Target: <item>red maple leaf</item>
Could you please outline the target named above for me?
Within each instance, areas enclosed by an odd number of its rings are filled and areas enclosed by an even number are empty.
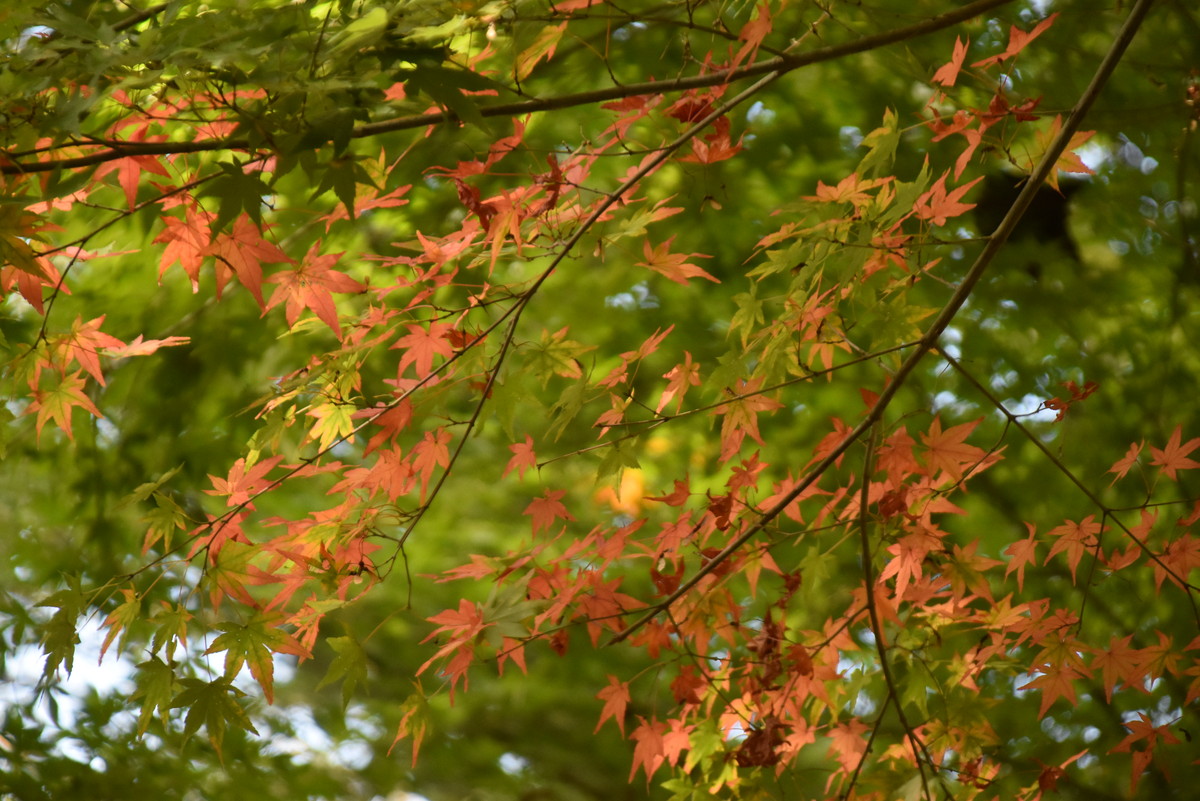
[[[1168,744],[1177,744],[1180,740],[1169,730],[1168,725],[1155,726],[1151,718],[1144,713],[1138,712],[1138,719],[1126,721],[1122,724],[1131,732],[1117,745],[1110,749],[1109,753],[1130,752],[1133,760],[1130,788],[1130,797],[1135,797],[1137,785],[1141,775],[1152,760],[1159,739]],[[1132,749],[1133,744],[1145,740],[1145,746],[1137,751]]]
[[[279,247],[263,238],[260,230],[244,212],[235,222],[230,233],[218,232],[211,246],[211,251],[220,263],[231,269],[241,283],[253,296],[261,309],[265,309],[261,286],[262,282],[262,263],[289,263],[294,262]],[[216,295],[219,299],[228,275],[228,270],[217,269]]]
[[[1107,702],[1111,702],[1118,680],[1122,682],[1128,687],[1140,688],[1143,684],[1146,674],[1139,650],[1131,647],[1132,634],[1123,638],[1111,637],[1108,649],[1094,649],[1094,657],[1089,666],[1093,670],[1100,669]]]
[[[661,395],[655,410],[655,414],[661,414],[662,410],[674,399],[676,403],[676,413],[679,410],[689,386],[698,386],[700,382],[699,364],[693,361],[690,352],[684,351],[684,363],[678,364],[662,377],[668,379],[668,385]]]
[[[756,17],[744,25],[739,33],[738,38],[744,43],[732,60],[730,67],[735,67],[748,58],[752,59],[766,36],[772,29],[773,23],[768,4],[764,2],[758,5]]]
[[[1187,456],[1200,445],[1200,438],[1194,438],[1181,446],[1181,426],[1177,426],[1173,432],[1165,448],[1161,449],[1151,447],[1152,456],[1151,465],[1162,467],[1165,475],[1172,480],[1176,480],[1176,470],[1198,468],[1200,464]]]
[[[666,725],[658,720],[647,721],[639,716],[640,724],[633,732],[631,736],[636,742],[629,781],[632,781],[639,767],[643,768],[648,784],[650,779],[665,760],[663,739],[663,735],[666,730]]]
[[[288,269],[272,275],[267,281],[278,285],[265,307],[267,311],[286,300],[285,315],[289,326],[294,325],[304,307],[310,309],[341,338],[341,331],[336,309],[331,292],[358,293],[365,291],[366,286],[342,273],[332,269],[343,254],[318,255],[319,241],[314,243],[300,264],[294,269]]]
[[[1039,719],[1043,717],[1053,703],[1060,698],[1066,698],[1073,706],[1078,702],[1073,681],[1085,677],[1078,670],[1068,665],[1042,665],[1037,670],[1041,674],[1019,689],[1021,690],[1038,689],[1042,691],[1042,701],[1039,713]]]

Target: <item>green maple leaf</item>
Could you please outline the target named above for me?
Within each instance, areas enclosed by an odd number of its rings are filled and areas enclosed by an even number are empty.
[[[165,727],[167,723],[168,714],[179,685],[172,668],[156,656],[138,665],[135,680],[136,689],[131,697],[132,700],[143,699],[141,712],[138,721],[138,736],[144,735],[156,710]]]
[[[258,615],[247,624],[225,623],[217,625],[223,632],[204,653],[208,655],[225,651],[225,678],[231,680],[236,677],[244,665],[248,665],[252,675],[262,687],[268,703],[273,703],[273,652],[288,653],[295,655],[307,655],[306,651],[292,636],[273,625],[280,615]]]
[[[316,687],[320,689],[342,679],[343,707],[347,706],[350,698],[357,684],[366,679],[366,654],[360,643],[353,637],[331,637],[327,641],[337,654],[325,675]]]
[[[246,694],[232,686],[230,677],[222,677],[208,683],[195,678],[185,678],[181,682],[184,688],[170,703],[171,708],[188,708],[184,729],[185,738],[197,732],[202,725],[206,728],[210,742],[222,760],[222,745],[227,726],[231,723],[246,731],[258,734],[244,708],[236,700]]]

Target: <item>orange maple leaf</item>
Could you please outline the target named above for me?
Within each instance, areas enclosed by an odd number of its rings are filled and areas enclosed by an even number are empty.
[[[1180,741],[1169,729],[1169,724],[1155,726],[1151,718],[1143,712],[1137,712],[1138,719],[1126,721],[1122,724],[1131,732],[1107,753],[1130,752],[1133,760],[1130,788],[1130,797],[1134,797],[1140,777],[1152,760],[1154,752],[1158,745],[1159,739],[1168,744],[1176,744]],[[1133,750],[1132,744],[1145,740],[1143,749]]]
[[[727,461],[739,450],[745,437],[749,436],[760,445],[764,444],[759,432],[757,416],[759,412],[772,411],[783,407],[783,403],[756,393],[762,383],[761,377],[748,381],[742,381],[736,389],[737,398],[719,406],[713,413],[724,416],[721,433],[722,449],[720,457],[722,462]]]
[[[615,676],[608,675],[609,685],[598,693],[596,697],[604,701],[604,705],[594,733],[599,731],[605,721],[611,718],[616,722],[622,734],[625,735],[625,716],[626,708],[630,700],[629,683],[619,681]]]
[[[1100,534],[1102,530],[1101,524],[1095,521],[1095,515],[1090,515],[1078,523],[1069,520],[1047,532],[1046,537],[1056,539],[1050,549],[1047,560],[1060,553],[1066,553],[1070,570],[1074,582],[1078,564],[1086,550],[1095,547],[1097,543],[1096,535]]]
[[[566,490],[546,490],[544,496],[531,502],[525,510],[524,514],[531,516],[533,532],[535,536],[539,531],[550,528],[556,518],[572,521],[576,520],[559,500],[565,495]]]
[[[919,219],[926,220],[937,226],[944,226],[949,218],[957,217],[974,208],[976,204],[961,202],[962,197],[983,178],[975,179],[950,191],[946,189],[945,182],[949,172],[942,175],[929,190],[919,196],[915,204],[915,211]]]
[[[1118,480],[1122,479],[1137,462],[1139,456],[1145,444],[1144,442],[1131,444],[1123,458],[1114,463],[1108,472],[1116,473],[1116,475],[1110,484],[1110,486],[1114,485]]]
[[[644,254],[646,261],[637,264],[654,270],[670,280],[686,286],[689,278],[700,277],[719,283],[718,279],[696,265],[689,263],[690,258],[711,258],[699,253],[685,254],[670,254],[670,247],[675,237],[673,236],[656,247],[652,247],[648,239],[644,243]]]
[[[107,349],[123,348],[124,342],[99,330],[107,315],[102,315],[83,324],[81,317],[77,317],[70,333],[61,342],[64,369],[73,360],[99,383],[105,386],[105,380],[99,366],[99,351]]]
[[[948,87],[954,86],[969,46],[969,39],[965,42],[956,36],[954,52],[951,61],[939,68],[931,79],[931,83],[938,84]]]
[[[331,269],[344,254],[340,253],[318,256],[320,241],[313,244],[301,263],[294,269],[284,270],[271,276],[267,281],[278,284],[264,310],[268,310],[286,300],[285,315],[289,326],[294,325],[304,307],[310,309],[341,338],[341,331],[336,308],[331,293],[359,293],[365,291],[366,286],[342,273]]]
[[[1066,698],[1072,705],[1076,705],[1077,699],[1073,681],[1085,677],[1077,669],[1068,665],[1047,665],[1038,666],[1037,671],[1040,675],[1018,689],[1022,690],[1039,689],[1042,693],[1042,701],[1039,713],[1039,719],[1043,717],[1053,703],[1060,698]]]
[[[1023,581],[1025,566],[1032,564],[1036,565],[1036,529],[1032,524],[1026,523],[1029,533],[1028,538],[1011,544],[1004,550],[1004,554],[1011,557],[1005,572],[1005,579],[1014,571],[1018,572],[1018,589],[1023,591]]]
[[[228,496],[227,507],[233,507],[242,505],[251,510],[255,509],[250,499],[269,485],[265,475],[282,460],[283,456],[275,456],[247,467],[245,459],[240,457],[231,467],[226,479],[211,475],[208,476],[215,488],[211,490],[205,490],[206,494],[217,496]]]
[[[979,424],[982,418],[942,431],[940,417],[935,417],[927,434],[920,434],[926,448],[924,455],[927,468],[931,477],[941,470],[956,482],[962,480],[964,468],[970,467],[980,462],[987,454],[982,448],[966,444],[964,441]]]
[[[451,433],[444,429],[439,429],[435,432],[426,432],[423,440],[413,448],[414,459],[413,465],[420,477],[421,483],[420,500],[424,503],[428,485],[434,471],[437,467],[448,468],[450,463],[448,445],[452,439]]]
[[[655,408],[655,413],[659,414],[672,400],[676,400],[676,413],[680,409],[685,395],[689,386],[698,386],[700,382],[699,364],[693,361],[690,352],[684,351],[684,363],[678,364],[662,377],[668,379],[668,386],[663,392]]]
[[[432,372],[434,357],[440,355],[445,358],[450,358],[454,352],[453,343],[449,335],[453,329],[452,324],[431,322],[427,327],[415,324],[406,325],[409,333],[398,340],[391,349],[403,349],[397,372],[401,376],[408,364],[414,364],[417,378],[424,378]]]
[[[188,208],[184,219],[173,217],[163,217],[166,228],[152,242],[168,244],[160,261],[159,274],[159,283],[167,269],[178,260],[190,280],[193,292],[199,292],[199,270],[207,254],[212,237],[208,226],[214,215],[194,208]]]
[[[1110,703],[1118,681],[1122,682],[1128,687],[1140,688],[1143,684],[1146,675],[1139,649],[1131,648],[1132,634],[1120,639],[1115,636],[1110,637],[1110,643],[1107,649],[1095,649],[1093,659],[1088,667],[1100,670],[1107,701]]]
[[[1015,26],[1011,26],[1008,46],[1002,53],[973,63],[974,67],[984,67],[1007,60],[1021,52],[1027,45],[1044,32],[1053,24],[1060,14],[1054,13],[1044,19],[1029,32],[1023,31]]]
[[[231,269],[241,283],[253,296],[261,309],[265,309],[261,286],[262,282],[262,263],[294,263],[278,246],[262,238],[260,230],[244,212],[235,222],[231,232],[217,232],[210,249],[221,266],[217,271],[216,294],[219,299]]]
[[[531,436],[526,435],[524,443],[515,443],[509,446],[509,450],[514,454],[507,464],[502,474],[502,478],[506,477],[512,470],[516,469],[520,478],[524,477],[525,472],[529,469],[537,467],[537,458],[534,449],[534,443]]]
[[[1151,465],[1162,467],[1165,475],[1172,480],[1176,480],[1176,471],[1183,469],[1192,469],[1200,467],[1199,463],[1188,457],[1190,453],[1200,446],[1200,438],[1194,438],[1181,446],[1181,426],[1177,426],[1163,449],[1151,447],[1152,456]]]
[[[629,781],[632,781],[639,767],[643,769],[648,782],[665,760],[663,737],[666,728],[665,724],[657,720],[647,721],[639,716],[640,724],[633,732],[631,736],[636,742]]]

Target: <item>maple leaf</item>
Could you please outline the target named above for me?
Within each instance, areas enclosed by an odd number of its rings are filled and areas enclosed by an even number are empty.
[[[99,330],[107,315],[102,315],[83,324],[81,317],[77,317],[69,334],[61,342],[63,365],[68,365],[71,361],[75,361],[102,386],[106,383],[99,365],[99,351],[107,349],[118,349],[124,347],[124,342]]]
[[[276,613],[256,615],[248,624],[228,623],[217,624],[217,628],[224,632],[216,638],[204,654],[209,655],[224,651],[226,653],[224,675],[229,680],[236,678],[243,665],[248,665],[252,675],[262,688],[269,704],[273,702],[273,653],[284,653],[306,658],[312,656],[292,636],[277,627],[280,616]]]
[[[208,683],[196,678],[185,678],[180,681],[183,689],[170,703],[171,708],[187,707],[188,711],[184,723],[184,738],[188,738],[204,726],[213,747],[222,759],[222,745],[227,726],[230,722],[254,734],[258,734],[245,710],[236,699],[246,696],[244,692],[232,686],[228,677],[222,677]]]
[[[509,450],[514,454],[508,462],[502,474],[503,479],[515,468],[518,472],[519,478],[523,478],[526,471],[537,466],[537,458],[534,449],[534,443],[531,436],[526,435],[524,443],[515,443],[508,446]]]
[[[1162,449],[1151,447],[1152,460],[1150,465],[1162,467],[1165,475],[1172,480],[1176,480],[1176,470],[1191,469],[1200,467],[1199,463],[1188,457],[1190,453],[1200,446],[1200,438],[1194,438],[1181,445],[1181,426],[1177,426],[1170,437],[1166,446]]]
[[[954,86],[969,46],[969,38],[964,42],[961,38],[956,37],[954,51],[951,61],[939,68],[931,79],[931,84],[939,84],[946,87]]]
[[[861,759],[867,748],[867,743],[863,736],[869,729],[868,725],[855,718],[843,723],[838,723],[831,727],[828,733],[830,741],[828,752],[833,755],[847,772],[853,771]]]
[[[1143,712],[1137,712],[1138,719],[1125,721],[1123,725],[1130,733],[1107,753],[1130,752],[1133,759],[1130,788],[1130,798],[1135,797],[1137,787],[1140,777],[1152,760],[1154,752],[1158,745],[1159,739],[1168,744],[1176,744],[1180,741],[1169,729],[1169,725],[1155,726],[1151,718]],[[1133,744],[1145,740],[1144,748],[1137,750],[1132,749]]]
[[[226,478],[222,478],[209,474],[214,490],[204,490],[206,494],[217,496],[228,496],[227,507],[234,507],[244,504],[247,509],[255,509],[250,499],[271,483],[266,478],[266,474],[282,460],[283,456],[275,456],[247,466],[245,458],[239,458],[231,467]]]
[[[714,410],[713,414],[724,416],[721,433],[722,449],[720,458],[722,462],[727,461],[740,449],[745,436],[749,436],[760,445],[764,444],[759,432],[757,416],[759,412],[773,411],[784,406],[780,402],[757,393],[764,379],[756,378],[749,381],[743,380],[732,394],[740,397],[723,404]]]
[[[1045,664],[1036,669],[1040,675],[1018,689],[1023,690],[1038,689],[1042,691],[1042,701],[1039,713],[1039,719],[1044,717],[1051,705],[1059,698],[1065,698],[1073,705],[1077,705],[1077,699],[1073,681],[1085,677],[1075,668],[1068,665],[1053,665]]]
[[[189,337],[183,336],[169,336],[161,340],[144,340],[143,335],[139,334],[128,343],[118,348],[109,349],[109,355],[115,358],[123,358],[150,355],[162,347],[169,347],[185,345],[191,341]]]
[[[670,247],[675,237],[673,235],[657,247],[652,247],[648,239],[644,243],[644,254],[646,261],[637,264],[658,272],[672,281],[686,286],[689,278],[702,277],[713,282],[720,283],[718,279],[699,267],[687,261],[693,258],[711,258],[700,254],[670,254]]]
[[[278,285],[264,308],[268,310],[286,301],[285,316],[289,326],[294,325],[304,307],[312,310],[320,320],[326,323],[340,339],[342,335],[336,308],[331,293],[359,293],[365,291],[366,286],[342,273],[331,269],[339,260],[344,253],[329,254],[324,256],[318,256],[320,241],[314,243],[297,268],[284,270],[271,276],[267,281]]]
[[[184,219],[173,217],[161,217],[166,227],[152,242],[157,243],[167,243],[159,266],[159,283],[167,269],[178,261],[190,280],[193,293],[199,292],[199,270],[208,253],[212,236],[208,227],[213,218],[213,214],[192,208],[188,208]]]
[[[171,667],[156,656],[152,656],[148,661],[136,665],[135,689],[131,696],[131,700],[143,699],[141,712],[139,716],[137,729],[139,736],[145,733],[157,710],[164,725],[168,723],[172,700],[177,696],[179,684]]]
[[[648,784],[651,778],[665,760],[663,738],[666,728],[665,724],[657,720],[647,721],[639,716],[640,725],[632,733],[631,738],[636,741],[629,780],[632,781],[639,767],[644,771]]]
[[[141,617],[141,599],[133,589],[121,589],[120,592],[125,599],[116,609],[108,615],[103,624],[109,631],[105,637],[100,654],[101,663],[106,652],[118,635],[124,632],[119,649],[123,650],[129,636],[129,627]]]
[[[525,510],[524,514],[531,516],[533,532],[535,536],[539,531],[550,528],[556,518],[572,521],[576,520],[559,500],[565,495],[566,490],[546,490],[544,496],[531,502]]]
[[[1156,590],[1161,587],[1162,581],[1170,575],[1167,571],[1168,567],[1174,575],[1170,576],[1173,583],[1178,584],[1180,580],[1186,581],[1192,569],[1200,568],[1200,540],[1189,534],[1185,534],[1170,542],[1153,566],[1155,574]]]
[[[39,442],[43,427],[48,420],[52,420],[73,441],[71,417],[74,408],[79,407],[98,418],[104,417],[84,391],[86,382],[79,370],[71,374],[62,376],[56,385],[49,389],[38,389],[33,394],[33,399],[27,408],[26,413],[37,412],[36,429]]]
[[[424,503],[428,485],[436,467],[449,468],[450,458],[448,446],[452,439],[452,434],[443,428],[439,428],[436,432],[425,432],[424,439],[413,448],[414,459],[413,465],[420,477],[421,483],[420,501]]]
[[[1009,59],[1021,52],[1027,45],[1044,32],[1055,22],[1059,15],[1057,12],[1045,18],[1032,30],[1028,32],[1021,30],[1014,25],[1010,27],[1009,43],[1005,50],[999,54],[973,63],[973,67],[986,67]]]
[[[944,226],[949,218],[957,217],[974,208],[976,204],[961,202],[961,197],[983,178],[975,179],[950,191],[946,190],[945,183],[949,173],[944,173],[931,188],[917,198],[914,208],[919,219],[926,220],[937,226]]]
[[[607,719],[613,718],[624,737],[625,731],[625,716],[626,708],[630,700],[629,683],[622,682],[614,676],[608,675],[609,686],[599,691],[596,697],[604,701],[604,705],[594,732],[598,732]]]
[[[1102,526],[1095,521],[1095,515],[1090,515],[1078,523],[1068,520],[1063,524],[1047,532],[1046,536],[1056,538],[1050,549],[1047,560],[1060,553],[1066,553],[1073,581],[1075,580],[1077,567],[1085,551],[1096,546],[1097,542],[1096,537],[1102,531]]]
[[[266,310],[261,287],[263,279],[262,263],[295,263],[278,246],[264,239],[259,229],[247,214],[243,213],[237,219],[228,234],[223,230],[217,233],[210,247],[211,253],[223,264],[228,266],[237,277],[239,282],[250,292],[261,309]],[[220,298],[228,273],[218,269],[216,288],[216,296]]]
[[[926,448],[924,455],[927,468],[931,477],[941,470],[954,481],[961,481],[964,469],[978,463],[986,456],[986,452],[980,448],[963,442],[978,425],[983,418],[959,425],[943,431],[941,427],[940,418],[936,416],[927,434],[920,434]]]
[[[1025,539],[1011,544],[1004,550],[1004,554],[1011,557],[1005,571],[1005,579],[1014,571],[1018,572],[1018,589],[1023,591],[1023,581],[1025,567],[1030,564],[1036,565],[1035,553],[1036,549],[1036,529],[1031,523],[1025,523],[1030,535]]]
[[[1132,634],[1119,639],[1115,635],[1110,638],[1110,643],[1107,649],[1097,649],[1093,651],[1094,656],[1089,666],[1093,671],[1099,667],[1107,701],[1110,703],[1118,681],[1122,681],[1127,687],[1141,687],[1147,674],[1141,663],[1139,649],[1131,648]]]
[[[1145,444],[1144,441],[1137,443],[1131,444],[1124,457],[1116,462],[1108,472],[1116,473],[1117,474],[1110,483],[1110,487],[1114,485],[1118,480],[1122,479],[1137,462],[1139,456]]]
[[[656,501],[664,503],[670,506],[681,506],[687,501],[690,496],[689,481],[676,479],[674,483],[673,491],[669,494],[664,496],[654,497],[647,496],[646,500]]]
[[[756,18],[744,24],[737,37],[744,43],[732,60],[730,67],[735,67],[748,58],[753,59],[766,35],[772,31],[773,23],[768,4],[765,2],[758,4]]]
[[[113,171],[118,172],[118,181],[124,192],[129,209],[133,210],[136,205],[136,196],[141,183],[141,173],[146,172],[170,178],[170,173],[162,164],[159,156],[143,155],[124,157],[107,163],[98,168],[92,178],[94,182]],[[161,136],[148,139],[137,138],[137,141],[152,141],[161,140]],[[140,131],[144,133],[146,126],[141,126]]]
[[[430,322],[427,327],[413,324],[407,325],[409,333],[392,345],[392,349],[403,349],[403,353],[398,367],[398,374],[402,374],[409,364],[414,364],[417,378],[424,378],[432,372],[434,356],[439,355],[445,358],[453,357],[454,347],[449,335],[453,332],[453,325],[449,324]]]

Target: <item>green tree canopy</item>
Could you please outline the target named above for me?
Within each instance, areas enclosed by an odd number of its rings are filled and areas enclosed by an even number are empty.
[[[1196,393],[1199,277],[1194,140],[1200,119],[1200,15],[1184,0],[816,1],[401,0],[61,2],[0,9],[0,440],[2,548],[0,791],[6,798],[658,798],[1190,798],[1194,792],[1200,640]]]

